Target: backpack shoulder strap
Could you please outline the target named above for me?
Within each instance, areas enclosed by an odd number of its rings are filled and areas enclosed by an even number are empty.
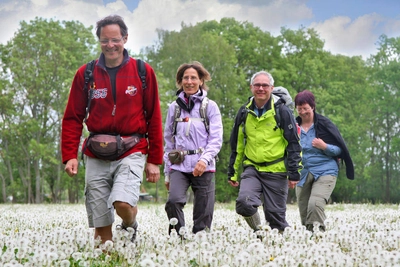
[[[84,74],[84,88],[83,90],[87,92],[88,96],[88,99],[84,121],[86,123],[88,115],[90,110],[90,106],[92,97],[93,91],[95,85],[94,84],[93,73],[95,65],[96,60],[92,60],[86,64],[86,66]]]
[[[89,83],[93,83],[93,72],[96,60],[89,61],[86,65],[84,76],[84,80],[85,84],[84,85],[84,89],[86,90],[88,89],[88,85]]]
[[[176,132],[178,120],[180,117],[181,113],[181,109],[179,105],[175,102],[174,113],[173,129],[172,134],[174,137],[176,134]]]
[[[274,131],[275,131],[279,128],[281,128],[281,120],[280,109],[281,105],[285,105],[282,103],[282,99],[278,96],[274,95],[272,95],[274,99],[274,105],[275,113],[274,117],[277,125],[274,127]]]
[[[240,108],[238,113],[239,115],[239,121],[234,123],[236,124],[237,123],[239,128],[239,126],[242,126],[242,133],[243,131],[245,142],[247,137],[245,130],[245,125],[247,118],[248,114],[248,110],[247,106],[253,101],[254,97],[252,96],[253,97],[249,97],[248,101],[243,105]]]
[[[207,115],[207,108],[209,103],[209,99],[208,97],[204,97],[202,100],[202,101],[199,112],[200,114],[200,116],[205,126],[207,132],[209,135],[209,118]],[[218,154],[214,157],[216,162],[220,161],[219,160],[219,158]]]
[[[203,120],[207,133],[209,133],[209,119],[207,115],[207,109],[209,101],[210,100],[206,97],[204,97],[201,104],[199,112],[200,112],[200,115]]]
[[[246,143],[247,137],[245,129],[245,124],[247,119],[248,113],[248,108],[247,110],[246,106],[242,106],[241,108],[240,115],[240,120],[239,127],[240,125],[242,126],[242,130],[244,137],[244,143]]]
[[[146,71],[145,62],[140,59],[136,59],[138,72],[140,78],[142,83],[142,88],[143,90],[147,88],[146,79],[146,75],[147,75]]]
[[[209,133],[209,119],[207,115],[207,109],[209,101],[210,100],[206,97],[204,97],[201,104],[199,112],[200,113],[200,117],[204,124],[206,129],[207,133]],[[175,103],[174,112],[173,130],[172,132],[174,137],[176,135],[177,123],[185,120],[180,119],[181,112],[181,108],[178,103]]]

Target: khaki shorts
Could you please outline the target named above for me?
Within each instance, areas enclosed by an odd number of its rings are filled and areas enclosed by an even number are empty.
[[[144,166],[146,161],[146,156],[139,152],[130,155],[120,160],[112,161],[102,160],[85,156],[86,169],[85,174],[85,201],[88,218],[89,227],[103,227],[113,224],[114,220],[114,211],[113,202],[118,201],[129,203],[133,207],[137,205],[139,199],[140,187],[143,177]]]

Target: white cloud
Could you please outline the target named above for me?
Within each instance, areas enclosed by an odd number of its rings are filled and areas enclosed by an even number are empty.
[[[383,30],[383,32],[390,37],[399,37],[400,35],[400,19],[396,20],[395,19],[391,19],[384,25]]]
[[[180,31],[182,22],[193,25],[204,20],[219,20],[224,17],[232,17],[239,21],[248,21],[261,28],[274,34],[278,34],[281,26],[292,26],[299,20],[311,17],[311,10],[294,0],[285,0],[271,1],[268,5],[264,4],[260,6],[246,5],[239,3],[221,3],[216,0],[198,0],[192,1],[170,0],[143,0],[139,2],[138,8],[131,12],[122,0],[117,0],[104,6],[101,0],[84,1],[72,0],[54,1],[33,0],[29,2],[21,0],[9,0],[0,5],[0,16],[4,24],[10,26],[3,30],[0,36],[0,44],[10,40],[19,27],[20,20],[30,21],[36,17],[50,18],[58,20],[78,20],[86,26],[95,25],[96,21],[110,14],[119,14],[124,18],[129,30],[129,35],[127,47],[135,52],[139,52],[140,48],[154,44],[158,38],[156,31],[157,28]]]
[[[44,7],[48,5],[48,0],[31,0],[31,1],[35,6],[39,6]]]
[[[100,19],[110,14],[119,14],[124,18],[129,30],[129,37],[126,47],[137,53],[143,47],[155,44],[158,38],[156,28],[179,31],[182,23],[193,25],[204,20],[219,20],[224,17],[232,17],[239,21],[247,21],[274,35],[278,35],[282,26],[298,30],[302,21],[310,21],[313,16],[312,10],[303,3],[307,1],[297,0],[255,1],[251,2],[239,1],[197,0],[186,1],[178,0],[141,0],[136,10],[130,11],[122,0],[117,0],[104,6],[103,0],[62,0],[58,1],[40,0],[1,0],[0,7],[0,16],[3,27],[1,28],[0,43],[5,43],[10,40],[18,29],[21,19],[28,22],[36,17],[59,20],[77,20],[81,22],[87,27],[95,24]],[[362,55],[366,56],[376,51],[375,43],[380,34],[386,34],[393,38],[393,33],[399,33],[400,25],[400,20],[388,20],[377,14],[368,14],[353,20],[347,17],[336,17],[328,19],[320,23],[314,23],[310,25],[320,33],[320,37],[326,41],[326,48],[334,53],[339,53],[347,55]]]
[[[336,54],[337,53],[350,56],[357,55],[361,55],[365,58],[369,57],[371,54],[375,54],[378,47],[375,44],[381,34],[386,33],[383,26],[391,28],[390,27],[387,22],[387,20],[380,15],[374,13],[359,17],[355,20],[352,21],[349,17],[341,16],[332,18],[320,23],[313,23],[309,26],[313,28],[320,34],[321,38],[325,40],[325,49],[330,51]]]
[[[288,1],[287,0],[271,1],[269,5],[265,4],[260,6],[248,6],[241,3],[221,3],[216,0],[186,1],[175,0],[142,0],[134,11],[131,23],[125,18],[129,28],[130,36],[128,44],[136,50],[140,47],[154,43],[157,39],[155,29],[160,28],[172,31],[180,31],[182,22],[193,25],[206,20],[215,20],[220,21],[221,18],[228,17],[232,17],[239,21],[246,21],[250,22],[264,30],[275,34],[279,34],[281,26],[294,26],[298,20],[311,18],[312,14],[311,10],[304,5],[292,0]]]

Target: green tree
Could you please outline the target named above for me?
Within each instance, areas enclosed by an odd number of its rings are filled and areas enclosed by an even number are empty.
[[[46,188],[50,187],[53,199],[58,202],[61,192],[63,167],[60,162],[60,124],[72,79],[78,67],[91,58],[97,46],[92,31],[92,27],[86,28],[79,22],[62,22],[37,18],[29,23],[24,21],[20,23],[20,28],[11,41],[0,47],[1,66],[4,78],[11,81],[2,92],[9,100],[9,110],[2,114],[2,142],[7,143],[7,147],[4,151],[5,156],[3,160],[7,161],[12,154],[13,159],[8,168],[8,179],[15,179],[9,174],[19,174],[22,183],[14,189],[23,194],[24,202],[35,203],[42,202]]]
[[[282,59],[278,62],[276,67],[273,72],[276,85],[280,85],[288,89],[288,91],[294,94],[306,89],[315,89],[321,87],[321,82],[325,74],[327,65],[324,62],[327,53],[323,51],[324,43],[315,30],[302,27],[299,30],[295,30],[284,28],[281,29],[281,35],[278,37],[281,50]]]
[[[371,82],[375,90],[370,94],[371,98],[370,101],[374,115],[369,118],[370,125],[371,149],[374,155],[369,163],[372,167],[379,166],[382,171],[379,176],[379,184],[378,186],[381,190],[381,198],[386,202],[392,202],[392,197],[395,197],[398,202],[399,198],[398,196],[399,182],[399,153],[400,149],[399,145],[400,119],[400,83],[399,79],[400,73],[400,38],[392,38],[382,35],[379,41],[379,49],[377,54],[371,57],[369,62],[373,71]]]
[[[272,71],[280,65],[281,57],[281,50],[280,39],[272,36],[269,32],[265,32],[248,21],[242,22],[237,21],[233,18],[222,18],[220,22],[212,21],[206,21],[198,24],[198,26],[203,28],[203,30],[222,37],[234,48],[237,60],[237,70],[245,74],[248,81],[254,73],[263,70]],[[245,95],[249,94],[247,85],[244,89],[246,94]]]

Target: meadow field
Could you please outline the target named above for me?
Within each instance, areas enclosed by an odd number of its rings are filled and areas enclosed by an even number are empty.
[[[93,240],[93,229],[88,228],[85,208],[83,204],[69,205],[65,204],[53,205],[48,204],[38,205],[8,204],[0,205],[0,266],[149,266],[191,266],[245,267],[258,266],[301,266],[305,267],[318,266],[400,266],[400,205],[343,204],[333,204],[327,206],[326,232],[309,232],[300,224],[297,206],[288,205],[287,220],[291,226],[282,233],[270,229],[263,219],[263,229],[258,233],[263,236],[261,241],[235,212],[233,204],[216,204],[212,229],[206,232],[200,232],[195,235],[191,234],[191,219],[192,207],[189,203],[185,208],[186,226],[183,240],[174,232],[170,237],[167,230],[169,223],[162,204],[148,203],[139,203],[138,219],[139,223],[137,242],[132,244],[129,240],[128,232],[115,230],[115,225],[121,222],[117,215],[114,227],[114,240],[98,247],[98,241]],[[259,212],[263,218],[263,213],[260,207]]]

